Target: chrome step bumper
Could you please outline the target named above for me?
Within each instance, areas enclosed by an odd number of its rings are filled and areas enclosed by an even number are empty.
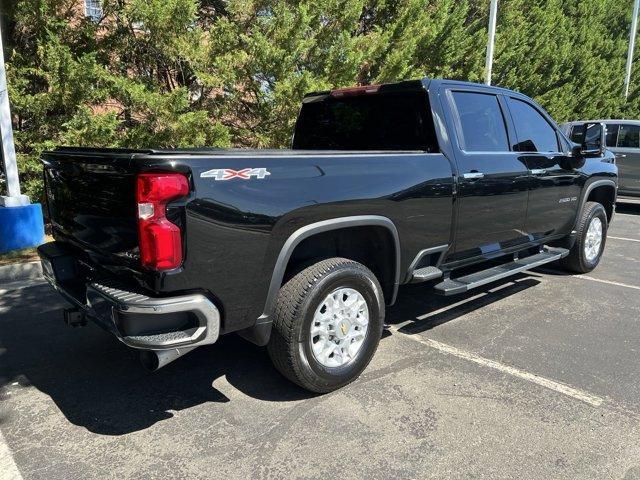
[[[39,247],[38,251],[42,261],[44,278],[63,296],[79,310],[82,314],[113,334],[126,345],[137,349],[158,351],[197,346],[216,343],[220,332],[220,312],[213,302],[204,295],[197,293],[166,297],[153,297],[125,286],[111,278],[84,281],[85,275],[78,271],[77,263],[73,255],[53,242]]]
[[[109,282],[92,282],[87,287],[86,297],[87,315],[101,320],[111,322],[118,327],[118,316],[127,315],[155,316],[172,315],[187,312],[194,315],[198,323],[187,329],[151,334],[125,335],[118,335],[119,339],[128,346],[140,349],[160,350],[188,346],[192,347],[215,343],[218,339],[220,328],[220,314],[216,306],[202,294],[193,294],[164,298],[150,297],[146,295],[125,290]]]

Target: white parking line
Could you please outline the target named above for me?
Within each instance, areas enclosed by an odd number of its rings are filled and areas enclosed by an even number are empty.
[[[425,320],[428,318],[453,309],[467,303],[478,299],[487,295],[487,292],[482,292],[478,294],[470,297],[464,298],[457,302],[450,304],[438,309],[417,317],[418,320]]]
[[[508,365],[476,355],[476,354],[418,335],[410,335],[402,334],[403,338],[407,338],[443,352],[475,363],[519,378],[576,399],[595,407],[599,406],[604,402],[603,398],[538,375],[524,371]],[[397,327],[392,326],[390,330],[399,333]]]
[[[571,275],[567,275],[565,271],[563,271],[547,268],[537,268],[535,272],[550,274],[552,275],[561,274],[564,276],[585,280],[607,284],[628,288],[638,290],[640,290],[640,286],[632,285],[624,283],[596,278],[592,277],[582,274]]]
[[[608,235],[607,238],[608,239],[620,240],[634,242],[639,242],[640,244],[640,239],[635,239],[624,237],[620,237],[612,236]]]
[[[12,456],[9,448],[1,431],[0,432],[0,477],[3,480],[22,480],[22,476]]]
[[[640,290],[640,286],[638,286],[612,281],[600,279],[584,275],[570,275],[575,278],[586,280],[618,286],[639,290]]]

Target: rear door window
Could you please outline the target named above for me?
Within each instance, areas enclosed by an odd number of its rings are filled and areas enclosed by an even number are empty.
[[[622,124],[619,128],[617,143],[617,147],[626,148],[640,148],[640,126],[632,125],[626,125]]]
[[[514,124],[518,141],[514,149],[523,152],[556,152],[559,150],[558,145],[558,141],[555,129],[551,125],[542,115],[538,110],[528,103],[518,99],[509,97],[509,106]]]
[[[509,151],[509,147],[506,126],[500,105],[495,95],[474,92],[454,91],[452,95],[460,125],[461,133],[460,146],[463,150],[472,152]]]

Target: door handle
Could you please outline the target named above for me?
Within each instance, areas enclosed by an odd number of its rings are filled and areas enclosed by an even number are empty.
[[[543,175],[547,173],[547,170],[545,169],[531,169],[530,171],[532,175]]]
[[[484,177],[484,173],[480,172],[471,172],[467,173],[464,173],[463,176],[464,179],[480,179]]]

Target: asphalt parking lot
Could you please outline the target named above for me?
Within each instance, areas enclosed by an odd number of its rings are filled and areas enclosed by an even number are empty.
[[[381,478],[591,478],[640,479],[640,204],[619,205],[600,267],[581,278],[545,268],[462,296],[445,298],[432,295],[420,284],[402,288],[397,306],[387,311],[391,327],[369,369],[356,383],[324,397],[311,395],[283,380],[271,365],[265,351],[232,337],[195,351],[152,375],[143,371],[130,351],[95,326],[70,330],[60,319],[64,301],[46,285],[0,291],[0,478],[48,479],[125,478]]]

